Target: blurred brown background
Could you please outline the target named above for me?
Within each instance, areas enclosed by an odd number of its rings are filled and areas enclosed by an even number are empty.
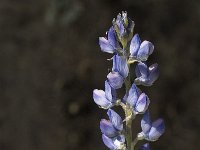
[[[106,61],[111,55],[100,52],[98,41],[98,36],[104,36],[111,24],[112,19],[123,10],[127,10],[129,17],[133,19],[136,23],[135,32],[139,33],[142,39],[151,40],[155,46],[155,52],[150,58],[150,63],[157,62],[160,67],[160,77],[153,87],[149,88],[142,88],[149,96],[151,100],[150,109],[154,120],[158,117],[163,117],[166,122],[166,133],[161,137],[159,141],[152,143],[152,149],[157,150],[198,150],[200,146],[199,142],[200,124],[200,11],[200,0],[154,0],[0,0],[0,150],[99,150],[106,149],[101,140],[101,134],[99,128],[99,121],[102,117],[106,117],[106,111],[99,109],[92,100],[92,91],[95,87],[99,89],[104,88],[104,81],[111,63]],[[140,130],[139,121],[135,125],[135,132]]]

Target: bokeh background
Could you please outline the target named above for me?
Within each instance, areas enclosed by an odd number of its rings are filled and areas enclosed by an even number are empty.
[[[112,20],[117,14],[123,10],[128,11],[128,16],[136,22],[135,32],[139,33],[142,39],[150,40],[155,46],[155,53],[151,55],[149,64],[157,62],[160,68],[160,79],[150,88],[145,88],[141,87],[149,96],[151,100],[150,110],[153,118],[164,117],[166,124],[166,132],[159,140],[151,145],[152,149],[157,150],[199,150],[200,116],[200,0],[36,0],[0,0],[0,150],[100,150],[107,149],[103,144],[101,140],[101,134],[99,128],[99,122],[102,117],[106,117],[106,111],[98,108],[92,100],[92,90],[96,88],[100,89],[104,89],[104,81],[111,65],[106,59],[112,56],[101,52],[98,43],[98,36],[104,36],[111,24]],[[139,121],[140,115],[134,125],[135,133],[140,131]]]

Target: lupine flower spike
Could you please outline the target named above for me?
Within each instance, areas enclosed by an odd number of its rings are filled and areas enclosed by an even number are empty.
[[[163,119],[158,119],[151,123],[149,109],[150,100],[148,96],[143,91],[136,86],[140,85],[147,86],[152,86],[157,79],[159,75],[158,65],[154,64],[148,67],[146,62],[149,56],[153,53],[154,49],[154,45],[150,42],[145,39],[142,43],[138,33],[133,36],[134,22],[127,16],[127,12],[122,12],[122,14],[118,14],[116,19],[113,19],[112,25],[109,29],[107,33],[106,37],[99,37],[99,43],[101,51],[106,52],[114,55],[111,59],[113,63],[112,70],[108,73],[107,78],[105,82],[105,90],[101,90],[95,89],[93,92],[93,97],[94,101],[99,107],[104,109],[108,109],[107,114],[109,119],[102,119],[100,122],[100,131],[101,129],[103,143],[111,150],[134,150],[136,145],[139,140],[145,140],[151,142],[158,140],[165,130],[165,127]],[[134,141],[132,138],[132,121],[138,114],[143,114],[143,117],[141,121],[141,125],[142,131],[138,133]],[[115,106],[121,106],[125,114],[125,118],[122,119],[122,117],[112,109]],[[136,63],[135,74],[135,79],[131,81],[130,74],[130,69],[132,63]],[[123,88],[124,86],[125,88],[124,98],[117,97],[117,89]],[[145,145],[140,146],[139,150],[150,150],[150,143],[143,144]]]

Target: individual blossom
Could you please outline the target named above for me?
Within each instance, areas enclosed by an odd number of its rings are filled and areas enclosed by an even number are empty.
[[[135,115],[136,114],[140,114],[144,113],[147,109],[149,105],[150,102],[148,96],[144,93],[141,92],[134,83],[133,83],[129,91],[124,97],[123,101],[131,107]]]
[[[115,89],[117,89],[121,88],[124,82],[124,79],[128,76],[129,70],[127,63],[127,60],[122,58],[122,57],[118,55],[114,55],[112,59],[113,61],[112,73],[111,71],[107,76],[109,84]]]
[[[122,12],[122,14],[119,13],[116,19],[113,20],[113,25],[115,30],[117,34],[117,36],[124,48],[125,46],[126,48],[127,43],[131,38],[133,34],[133,29],[135,24],[134,23],[131,19],[127,17],[127,12]]]
[[[146,61],[148,59],[149,55],[151,55],[153,53],[154,47],[152,43],[148,41],[146,41],[146,40],[141,43],[141,42],[140,38],[138,34],[135,34],[131,41],[130,48],[130,56],[131,58],[136,60],[139,61]]]
[[[116,100],[116,93],[115,89],[114,89],[109,85],[108,81],[105,81],[105,91],[96,89],[94,90],[93,91],[93,96],[94,102],[102,108],[107,109],[111,107],[115,104]]]
[[[150,86],[157,80],[159,76],[159,72],[158,65],[156,64],[154,64],[149,67],[144,63],[140,62],[139,62],[136,67],[135,71],[137,79],[136,77],[135,82],[138,85]]]
[[[112,26],[109,30],[107,34],[107,38],[105,37],[99,37],[99,43],[100,47],[103,52],[112,53],[118,52],[117,51],[119,48],[120,50],[120,47],[115,35],[114,27]]]
[[[150,118],[149,111],[147,111],[144,115],[141,121],[141,124],[142,132],[138,134],[141,136],[142,135],[144,139],[148,140],[149,141],[154,141],[158,140],[160,136],[164,133],[165,129],[165,125],[163,119],[158,119],[152,123]]]
[[[149,143],[146,143],[142,145],[139,149],[140,150],[150,150],[150,146]]]
[[[106,136],[103,134],[102,135],[102,139],[104,143],[109,149],[114,150],[124,150],[125,148],[125,139],[124,135],[120,135],[116,137],[112,138],[110,138]]]
[[[123,134],[122,133],[123,127],[123,123],[122,119],[116,112],[111,109],[109,109],[107,113],[109,120],[103,119],[102,119],[100,123],[100,127],[102,134],[102,139],[105,145],[109,148],[113,150],[121,149],[125,147],[125,138]]]

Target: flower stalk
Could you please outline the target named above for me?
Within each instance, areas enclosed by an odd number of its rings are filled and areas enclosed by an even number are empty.
[[[95,103],[104,109],[108,109],[107,113],[109,120],[103,118],[100,123],[100,127],[102,134],[102,139],[104,143],[109,149],[114,150],[135,150],[135,146],[139,141],[144,139],[150,142],[156,141],[163,134],[165,129],[164,122],[162,119],[158,119],[152,123],[151,121],[148,108],[150,101],[147,95],[138,88],[139,85],[148,86],[152,86],[155,81],[157,80],[159,73],[157,64],[154,64],[149,67],[147,66],[146,62],[148,58],[154,51],[154,47],[152,43],[146,40],[142,42],[141,41],[138,34],[133,35],[134,22],[128,17],[126,12],[122,12],[122,14],[119,14],[116,19],[113,19],[113,26],[111,26],[107,34],[107,37],[99,37],[99,44],[102,51],[115,55],[109,60],[113,60],[113,66],[111,72],[107,75],[107,79],[105,82],[105,90],[101,90],[95,89],[93,92],[93,98]],[[132,132],[132,122],[135,117],[140,114],[143,114],[143,117],[141,121],[141,128],[142,130],[137,136],[133,141]],[[111,108],[115,106],[120,106],[123,108],[125,115],[125,119],[122,119],[121,116],[111,109]],[[135,71],[136,77],[133,82],[131,79],[130,72],[131,64],[136,63]],[[119,98],[117,95],[117,90],[124,87],[122,86],[125,85],[125,94],[123,98]],[[147,143],[141,146],[140,150],[150,150],[149,143]]]

